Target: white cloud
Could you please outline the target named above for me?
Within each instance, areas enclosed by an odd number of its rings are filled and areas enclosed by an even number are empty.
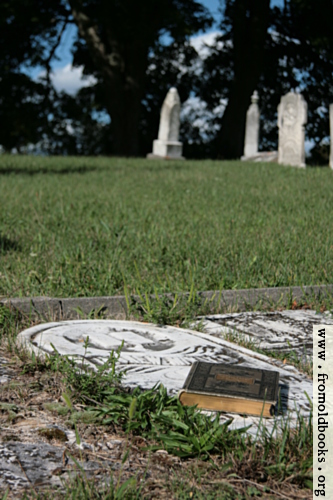
[[[200,132],[200,135],[204,142],[211,139],[212,132],[217,132],[220,128],[220,124],[215,121],[217,117],[221,118],[224,112],[227,103],[227,99],[221,99],[219,105],[212,110],[207,110],[207,104],[198,97],[196,96],[190,96],[182,105],[181,116],[181,120],[190,122],[192,126],[198,128]],[[189,140],[190,144],[193,141]]]
[[[80,88],[94,85],[96,83],[96,79],[93,76],[83,77],[83,67],[74,67],[70,64],[68,64],[63,67],[53,69],[51,76],[51,80],[55,87],[57,91],[64,91],[69,94],[74,95]],[[42,72],[39,76],[40,77],[44,76],[46,72]]]
[[[215,44],[216,38],[223,34],[219,31],[216,31],[193,37],[190,39],[190,43],[195,49],[198,53],[201,58],[206,58],[209,54],[209,48]],[[219,49],[222,48],[222,44],[220,41],[217,45]]]

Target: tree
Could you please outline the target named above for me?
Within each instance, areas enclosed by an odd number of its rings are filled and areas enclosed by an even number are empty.
[[[0,138],[0,143],[5,151],[11,151],[14,147],[19,153],[28,143],[35,143],[39,141],[47,125],[46,109],[44,105],[45,93],[45,89],[43,85],[32,81],[29,77],[21,73],[10,72],[0,78],[0,123],[2,123]]]
[[[23,64],[27,67],[39,66],[46,69],[45,79],[38,88],[38,92],[44,92],[45,98],[39,105],[44,105],[46,115],[53,115],[52,121],[57,121],[57,130],[48,129],[48,133],[57,133],[61,144],[67,141],[66,151],[72,151],[74,146],[73,140],[66,136],[66,127],[62,127],[56,117],[60,118],[63,112],[75,109],[75,103],[63,95],[64,103],[59,107],[61,97],[52,88],[50,77],[51,62],[54,57],[66,25],[72,22],[78,26],[78,38],[73,48],[74,64],[83,65],[85,74],[92,74],[96,76],[100,87],[103,91],[103,105],[111,119],[110,140],[113,144],[112,153],[122,155],[135,155],[139,153],[140,118],[143,101],[146,95],[147,77],[147,70],[152,52],[157,51],[163,36],[181,45],[190,35],[208,27],[212,20],[206,9],[197,0],[143,0],[139,3],[135,0],[47,0],[12,0],[0,4],[0,44],[3,56],[0,66],[1,73],[9,80],[10,75],[21,73]],[[22,134],[22,128],[19,142],[24,143],[31,140],[31,136]],[[31,79],[26,78],[25,83],[33,86]],[[52,109],[51,97],[58,109]],[[86,114],[84,120],[88,131],[88,119]]]
[[[74,20],[77,25],[81,39],[77,43],[73,61],[77,64],[84,64],[86,73],[93,73],[103,85],[105,105],[111,119],[112,136],[114,143],[113,154],[132,156],[139,153],[139,131],[141,103],[145,96],[146,76],[150,53],[158,47],[161,35],[168,34],[180,44],[192,34],[209,26],[211,19],[206,9],[199,3],[194,0],[147,0],[139,2],[135,0],[68,0]]]
[[[0,135],[0,142],[5,150],[9,151],[15,147],[19,151],[29,143],[39,141],[48,125],[47,116],[51,111],[49,97],[50,82],[49,80],[50,62],[54,54],[55,49],[60,40],[64,27],[68,21],[68,12],[63,4],[56,0],[11,0],[0,2],[0,47],[1,51],[0,68],[0,120],[2,124]],[[26,69],[30,67],[43,67],[47,70],[44,82],[35,82],[24,72],[23,65]]]

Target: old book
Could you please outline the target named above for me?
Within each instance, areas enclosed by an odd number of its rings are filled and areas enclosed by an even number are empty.
[[[195,362],[192,366],[183,388],[178,395],[181,403],[188,406],[196,405],[200,408],[208,410],[254,415],[261,415],[264,417],[270,417],[274,415],[274,408],[277,401],[278,395],[279,372],[275,371],[249,368],[241,366],[203,362]]]

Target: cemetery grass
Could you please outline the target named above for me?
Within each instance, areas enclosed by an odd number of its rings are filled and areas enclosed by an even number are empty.
[[[160,162],[141,160],[95,158],[39,158],[2,156],[0,163],[0,196],[2,207],[0,223],[0,296],[95,296],[125,294],[130,301],[130,294],[142,295],[140,308],[131,306],[131,313],[139,319],[186,326],[197,315],[206,311],[195,300],[195,292],[201,290],[321,284],[332,283],[331,238],[329,229],[329,206],[331,202],[331,173],[329,169],[309,169],[305,171],[272,165],[244,164],[240,162]],[[217,440],[209,454],[192,453],[187,457],[177,457],[177,445],[166,455],[158,455],[157,450],[166,446],[152,431],[144,438],[149,451],[138,445],[135,429],[129,429],[128,414],[133,395],[126,397],[119,411],[122,417],[117,425],[101,424],[95,413],[101,403],[110,414],[115,411],[102,399],[96,406],[84,397],[96,400],[96,386],[73,391],[70,363],[61,367],[59,376],[54,373],[54,363],[29,358],[14,347],[13,340],[17,331],[32,325],[29,318],[14,319],[6,317],[1,326],[3,349],[15,364],[29,372],[18,376],[18,386],[8,387],[5,403],[13,406],[1,409],[2,417],[15,424],[37,394],[47,395],[49,407],[42,410],[53,412],[60,423],[76,428],[79,436],[86,440],[85,431],[93,425],[97,436],[114,435],[126,440],[129,452],[122,468],[121,462],[126,452],[118,460],[122,474],[108,471],[114,480],[106,487],[80,473],[73,481],[66,482],[66,498],[284,498],[311,498],[312,422],[301,421],[296,433],[286,429],[282,439],[266,439],[260,447],[244,446],[244,436],[232,435],[232,444]],[[171,302],[158,300],[158,293],[191,291],[189,299],[177,298]],[[37,492],[32,489],[26,498],[52,498],[57,492]],[[332,303],[313,300],[310,306],[319,310],[331,309]],[[126,466],[132,460],[139,474],[129,474]],[[69,393],[73,411],[68,408],[61,397]],[[295,304],[291,299],[289,308],[308,307],[309,304]],[[171,402],[161,394],[160,401],[166,408]],[[82,457],[76,448],[70,450],[79,462]],[[168,432],[178,432],[169,422]],[[156,300],[147,299],[148,294],[155,294]],[[229,339],[242,344],[243,339]],[[98,310],[91,313],[99,318]],[[142,397],[147,403],[150,395]],[[135,414],[132,422],[139,422]]]
[[[0,156],[0,297],[41,296],[67,297],[157,293],[323,284],[333,283],[332,234],[330,230],[333,197],[333,178],[330,168],[297,169],[270,164],[212,161],[158,161],[142,159],[10,156]]]
[[[129,391],[121,387],[121,379],[115,372],[118,353],[112,353],[107,364],[98,372],[77,371],[70,359],[56,354],[42,358],[33,356],[15,344],[17,332],[32,325],[31,320],[13,313],[2,307],[0,311],[0,355],[6,358],[12,371],[9,383],[0,385],[0,442],[24,439],[24,428],[29,428],[29,420],[36,429],[36,415],[41,423],[38,427],[38,440],[59,446],[70,462],[58,472],[63,478],[62,490],[32,484],[25,492],[3,492],[5,498],[58,499],[139,499],[143,498],[202,499],[299,498],[312,498],[312,417],[305,419],[299,416],[297,429],[291,430],[286,419],[279,436],[271,435],[261,429],[257,435],[261,438],[256,443],[243,433],[229,430],[192,408],[181,407],[177,401],[167,396],[162,386],[154,391]],[[64,433],[50,430],[50,421],[62,428],[75,430],[76,444],[86,442],[95,448],[82,448],[64,441]],[[100,463],[99,476],[92,477],[85,473],[81,464],[88,460]],[[114,450],[100,448],[97,442],[105,444],[116,438],[121,444]],[[76,472],[71,478],[66,475],[66,468]],[[36,430],[32,435],[36,440]]]

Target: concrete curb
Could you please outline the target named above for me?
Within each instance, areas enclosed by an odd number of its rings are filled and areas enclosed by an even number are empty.
[[[291,301],[304,302],[315,299],[333,298],[333,285],[320,285],[318,286],[289,287],[236,290],[212,291],[198,292],[197,297],[201,304],[206,304],[211,312],[240,312],[259,307],[266,308],[274,306],[286,307]],[[0,304],[11,309],[17,310],[25,315],[46,320],[81,319],[93,311],[103,313],[103,318],[125,319],[129,313],[125,296],[108,296],[104,297],[60,298],[41,297],[0,299]],[[132,306],[139,305],[141,301],[139,296],[130,296]],[[159,296],[174,299],[174,294],[168,293]],[[182,293],[177,296],[188,297],[190,293]]]

